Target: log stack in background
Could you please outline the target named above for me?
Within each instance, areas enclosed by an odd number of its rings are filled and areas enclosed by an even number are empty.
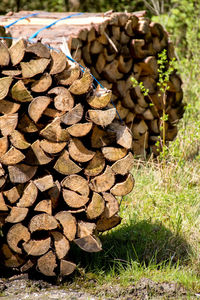
[[[97,236],[98,232],[102,232],[112,228],[120,223],[118,198],[131,192],[134,184],[134,179],[130,173],[133,163],[133,156],[130,150],[132,145],[132,136],[129,129],[115,120],[116,112],[115,108],[109,106],[112,92],[98,88],[94,90],[92,77],[87,68],[83,74],[78,65],[70,62],[62,52],[51,51],[41,43],[29,44],[22,38],[9,49],[0,42],[0,172],[0,212],[3,235],[1,247],[1,258],[5,266],[24,272],[34,268],[46,276],[54,276],[59,274],[63,276],[71,274],[76,266],[70,259],[70,246],[72,241],[85,251],[96,252],[101,250],[101,244]]]
[[[120,116],[131,129],[133,134],[133,151],[135,155],[145,156],[147,152],[157,154],[157,148],[155,145],[162,135],[161,129],[162,125],[161,119],[164,107],[169,119],[166,123],[166,140],[170,141],[174,139],[177,133],[177,123],[182,116],[184,111],[184,106],[182,102],[183,94],[181,87],[181,81],[179,77],[175,72],[170,76],[169,89],[167,93],[167,99],[165,108],[156,83],[158,79],[158,67],[157,63],[158,55],[163,49],[167,50],[168,59],[171,60],[174,56],[174,49],[172,44],[169,40],[167,33],[160,24],[154,23],[145,17],[145,12],[139,12],[137,13],[114,13],[109,15],[99,14],[84,14],[80,16],[61,21],[51,28],[41,31],[35,40],[39,39],[43,42],[55,47],[59,47],[63,42],[63,36],[67,39],[72,53],[72,57],[83,65],[89,67],[94,76],[107,88],[112,89],[113,95],[112,99],[115,103]],[[60,13],[50,13],[40,12],[38,16],[29,20],[24,20],[9,29],[13,37],[19,37],[24,36],[27,38],[39,29],[62,17],[68,15]],[[143,82],[145,87],[149,89],[150,100],[148,96],[144,97],[139,88],[133,88],[129,78],[133,76],[138,80]],[[21,12],[10,16],[1,18],[1,24],[7,24],[13,20],[29,13],[30,12]]]

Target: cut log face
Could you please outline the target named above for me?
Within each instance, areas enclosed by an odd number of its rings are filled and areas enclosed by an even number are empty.
[[[16,268],[20,266],[25,263],[24,259],[23,259],[17,254],[12,252],[10,248],[9,248],[7,244],[3,244],[1,249],[2,251],[2,253],[4,257],[4,265],[7,267],[12,268]]]
[[[134,179],[132,175],[133,174],[129,174],[126,179],[126,180],[120,183],[118,183],[111,189],[111,193],[117,196],[123,196],[129,194],[132,190],[134,186]]]
[[[50,234],[52,234],[54,241],[55,248],[56,254],[58,258],[59,259],[60,259],[64,258],[67,254],[70,248],[70,246],[69,242],[62,233],[61,233],[57,231],[54,231]]]
[[[19,109],[20,108],[20,104],[6,100],[1,100],[0,103],[0,113],[5,114],[12,114],[16,113]]]
[[[49,215],[45,213],[41,213],[43,214],[36,215],[32,218],[29,224],[29,229],[31,233],[38,231],[47,230],[47,231],[55,229],[58,227],[58,223],[54,217]]]
[[[79,64],[75,64],[68,68],[66,69],[62,72],[56,75],[55,77],[58,83],[59,84],[66,85],[70,85],[79,78],[80,74],[80,69],[78,65]]]
[[[88,69],[86,69],[83,74],[82,78],[75,80],[70,87],[69,90],[72,94],[79,95],[83,94],[87,92],[88,92],[91,87],[93,79]]]
[[[56,273],[54,271],[57,265],[56,262],[56,258],[55,254],[51,251],[49,251],[49,252],[40,257],[37,262],[37,266],[39,271],[43,274],[47,276],[56,276]]]
[[[7,206],[5,203],[5,202],[2,192],[0,192],[0,211],[8,211],[8,207]]]
[[[7,165],[14,165],[22,161],[25,157],[23,153],[15,148],[16,147],[11,147],[2,157],[1,155],[0,161],[2,164]]]
[[[50,215],[52,215],[52,205],[51,200],[43,200],[39,202],[34,209],[35,211],[44,212]]]
[[[107,125],[111,124],[111,123],[114,119],[116,115],[116,110],[115,108],[111,108],[112,109],[102,110],[88,110],[89,117],[93,123],[94,123],[103,127],[107,126]]]
[[[72,158],[76,161],[81,162],[86,162],[90,160],[94,157],[95,153],[94,152],[89,150],[86,148],[85,147],[79,139],[75,138],[71,139],[68,147],[69,149],[69,153]]]
[[[92,199],[89,205],[88,206],[86,211],[88,219],[94,219],[100,216],[103,212],[105,207],[105,203],[103,197],[97,193],[93,193]]]
[[[26,187],[24,190],[23,194],[21,198],[17,204],[18,207],[31,207],[33,205],[37,198],[38,192],[38,190],[36,186],[33,181],[30,181],[30,182]]]
[[[31,119],[30,121],[30,119],[25,113],[19,121],[18,126],[18,128],[19,130],[25,133],[33,133],[38,131],[38,128],[37,127]]]
[[[97,228],[96,226],[97,231],[102,232],[109,230],[115,227],[121,223],[121,218],[117,215],[115,215],[110,218],[106,218],[104,217],[100,218],[97,222]]]
[[[25,52],[26,46],[26,41],[22,39],[21,39],[18,41],[13,45],[9,48],[10,58],[11,56],[12,65],[14,66],[18,64],[23,60]]]
[[[23,164],[16,164],[18,165],[10,166],[8,167],[9,177],[10,177],[10,181],[14,183],[25,183],[29,181],[35,174],[37,170],[37,167],[30,166]]]
[[[121,159],[126,156],[127,152],[127,149],[125,148],[106,147],[103,147],[102,150],[102,152],[105,158],[110,161],[117,161]]]
[[[83,250],[89,252],[98,252],[102,250],[102,246],[100,240],[91,235],[89,235],[84,237],[76,239],[73,241]]]
[[[25,264],[20,267],[20,271],[23,273],[29,271],[30,271],[30,270],[34,265],[34,263],[30,258]]]
[[[64,211],[59,211],[55,216],[55,218],[59,221],[62,226],[63,230],[63,233],[68,240],[70,241],[74,240],[76,233],[76,220],[74,216],[73,217],[71,213]]]
[[[64,149],[67,144],[66,142],[62,142],[58,143],[49,141],[44,139],[45,140],[41,140],[40,143],[41,148],[47,153],[51,154],[55,154],[60,152]]]
[[[3,73],[2,74],[6,76],[15,77],[20,76],[21,75],[21,71],[19,70],[5,70],[1,72]]]
[[[60,275],[63,276],[67,276],[74,272],[74,271],[76,268],[76,264],[72,263],[72,262],[61,259],[60,266]]]
[[[92,148],[100,148],[104,146],[107,146],[113,143],[116,139],[116,134],[113,132],[108,131],[104,131],[104,130],[99,128],[98,126],[94,126],[93,129],[91,138],[91,142]]]
[[[71,94],[68,90],[67,88],[61,87],[56,87],[47,92],[49,93],[47,94],[55,94],[56,96],[54,99],[54,105],[56,109],[63,111],[69,111],[73,108],[74,104],[74,100]]]
[[[33,165],[45,165],[51,162],[52,158],[47,155],[43,150],[40,145],[40,141],[38,140],[36,140],[31,146],[28,150],[26,156],[25,162],[28,164]]]
[[[22,102],[29,102],[33,100],[33,96],[32,98],[31,94],[25,86],[22,80],[18,80],[16,84],[12,87],[11,92],[12,98],[17,101]]]
[[[46,176],[45,176],[41,178],[34,180],[34,183],[41,192],[43,192],[53,187],[54,185],[53,179],[52,175],[48,175]]]
[[[46,73],[42,75],[39,80],[34,81],[31,86],[31,89],[33,92],[40,93],[44,92],[48,90],[52,84],[52,79],[50,74]]]
[[[105,92],[105,89],[99,88],[97,88],[94,93],[94,95],[90,97],[87,101],[91,107],[96,109],[100,109],[104,108],[110,103],[112,94],[111,93],[110,91]]]
[[[131,149],[132,145],[132,136],[131,132],[127,126],[123,126],[117,123],[113,123],[113,124],[109,126],[109,129],[113,130],[116,134],[116,138],[117,144],[118,144],[123,147],[127,149]]]
[[[18,201],[21,195],[21,190],[19,186],[17,187],[18,186],[14,186],[14,187],[8,190],[3,192],[4,195],[8,200],[11,204],[16,203],[17,199]]]
[[[31,119],[36,123],[37,123],[40,118],[41,117],[43,113],[46,109],[51,101],[52,100],[48,97],[44,96],[40,96],[38,97],[33,99],[31,103],[29,105],[28,109],[28,113]]]
[[[115,162],[111,167],[112,170],[117,174],[124,175],[128,173],[132,168],[134,164],[134,158],[131,152],[129,152],[129,154],[123,158]]]
[[[88,134],[92,128],[93,123],[91,122],[87,122],[89,123],[78,123],[71,126],[67,128],[68,131],[70,135],[76,137],[80,137],[84,136]]]
[[[28,213],[28,208],[16,207],[12,207],[11,211],[10,212],[10,213],[6,219],[6,222],[13,223],[18,223],[24,220],[26,217]]]
[[[116,214],[118,213],[119,209],[119,204],[117,200],[112,194],[108,193],[103,193],[103,197],[106,202],[105,209],[102,215],[102,217],[106,218],[110,218]]]
[[[39,74],[44,73],[44,72],[49,64],[50,63],[50,59],[43,58],[39,58],[37,59],[31,60],[28,62],[22,62],[20,63],[22,72],[22,76],[25,78],[30,78],[34,77],[34,76]]]
[[[62,72],[66,68],[66,64],[67,62],[65,54],[61,52],[52,51],[51,54],[51,59],[52,59],[50,67],[50,74],[54,75]]]
[[[8,66],[10,61],[10,55],[7,47],[1,42],[0,43],[0,66]]]
[[[19,131],[15,130],[10,134],[10,140],[13,146],[17,148],[18,149],[22,150],[27,149],[30,145],[31,144],[27,142],[24,137]]]
[[[77,193],[76,192],[65,189],[63,189],[63,196],[64,200],[68,206],[69,206],[73,208],[79,208],[85,205],[89,200],[89,198],[88,197],[84,195],[80,195]]]
[[[51,108],[48,107],[43,113],[44,115],[50,118],[62,117],[60,116],[64,115],[65,112],[61,112],[55,109]]]
[[[58,172],[64,175],[70,175],[74,174],[79,173],[82,169],[69,158],[69,154],[65,149],[64,152],[60,156],[56,162],[54,166],[54,169]]]
[[[16,113],[17,114],[12,114],[4,115],[0,117],[0,129],[3,136],[6,136],[12,133],[15,129],[17,125],[18,119],[18,114]]]
[[[69,175],[71,176],[67,176],[62,182],[62,187],[69,189],[78,193],[81,195],[88,196],[89,194],[89,186],[87,180],[82,177],[78,175]]]
[[[103,174],[100,175],[93,178],[90,183],[90,187],[93,191],[98,193],[99,192],[104,192],[108,190],[114,185],[115,181],[115,177],[114,173],[108,165],[106,168],[106,169]]]
[[[78,222],[77,235],[80,238],[88,236],[88,235],[92,235],[94,233],[96,226],[96,225],[97,224],[88,222],[80,221]]]
[[[60,196],[61,187],[60,186],[59,181],[56,181],[53,187],[47,191],[48,195],[51,200],[52,209],[55,209],[57,207],[59,198]]]
[[[50,52],[48,48],[46,46],[39,42],[29,45],[26,49],[26,52],[32,53],[36,55],[37,57],[44,58],[50,58]]]
[[[49,236],[48,238],[39,240],[34,240],[32,239],[24,243],[23,242],[23,247],[25,251],[28,255],[37,256],[43,255],[44,254],[48,251],[50,247],[51,239]]]
[[[69,134],[67,130],[66,129],[62,129],[60,125],[61,119],[58,117],[57,117],[49,124],[43,129],[40,132],[41,135],[48,140],[54,142],[65,142],[69,140]]]
[[[13,80],[12,77],[2,77],[4,78],[0,78],[0,100],[4,99],[7,95],[9,91],[10,86]]]
[[[7,242],[9,246],[13,251],[17,253],[22,254],[22,249],[18,247],[20,241],[27,242],[30,238],[30,233],[26,227],[20,223],[13,225],[9,230],[7,236]]]
[[[72,125],[77,123],[82,119],[83,115],[83,107],[80,103],[76,105],[72,110],[68,112],[64,115],[61,118],[61,122],[62,122],[66,125]]]
[[[84,174],[87,176],[96,176],[100,174],[103,170],[105,166],[105,160],[103,154],[99,151],[97,151],[92,159],[85,168],[84,170]]]
[[[0,157],[1,157],[7,152],[8,148],[8,140],[7,136],[3,136],[5,137],[1,137],[0,140]]]

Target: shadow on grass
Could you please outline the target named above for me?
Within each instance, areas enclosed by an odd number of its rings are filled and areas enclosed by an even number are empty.
[[[120,264],[124,267],[128,266],[131,262],[136,261],[139,265],[143,265],[147,266],[151,264],[156,265],[159,269],[159,266],[168,262],[174,263],[185,264],[189,259],[189,257],[192,252],[191,248],[183,238],[177,235],[176,236],[169,230],[165,228],[162,224],[154,223],[145,220],[135,224],[125,225],[120,227],[100,237],[103,245],[103,251],[96,253],[86,253],[76,248],[72,251],[73,255],[73,260],[82,267],[86,268],[87,271],[92,271],[101,270],[108,273],[111,269],[117,271],[117,269]]]

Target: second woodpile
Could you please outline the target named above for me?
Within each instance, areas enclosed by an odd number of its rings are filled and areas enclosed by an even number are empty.
[[[84,251],[95,252],[102,250],[101,243],[97,236],[98,232],[102,232],[112,228],[120,223],[121,219],[118,214],[120,197],[131,192],[135,181],[129,172],[133,165],[133,156],[130,150],[132,146],[132,136],[129,129],[116,120],[116,109],[110,106],[111,92],[98,87],[94,90],[92,77],[87,68],[83,73],[77,64],[70,62],[62,52],[51,51],[41,43],[29,44],[24,40],[20,40],[9,48],[0,41],[0,187],[0,213],[3,236],[1,240],[1,261],[6,267],[25,272],[34,268],[46,276],[69,275],[75,270],[76,266],[70,259],[70,248],[72,241]]]
[[[104,86],[112,90],[113,95],[112,98],[117,108],[121,119],[126,123],[133,133],[133,151],[135,155],[146,156],[146,153],[152,153],[157,154],[157,148],[156,144],[162,137],[162,124],[163,108],[168,116],[165,126],[166,128],[166,140],[170,141],[174,139],[177,133],[177,123],[182,116],[184,111],[184,106],[182,102],[183,96],[181,85],[181,80],[175,71],[171,74],[167,94],[166,104],[163,103],[162,96],[157,85],[158,77],[158,55],[163,49],[167,50],[168,59],[171,60],[175,57],[173,44],[170,41],[167,33],[160,24],[152,22],[145,16],[145,12],[140,12],[136,13],[114,13],[109,15],[97,14],[84,14],[56,24],[56,26],[41,31],[34,40],[40,39],[42,42],[58,48],[63,42],[63,37],[67,39],[72,56],[77,61],[82,65],[90,68],[91,72],[100,82]],[[68,14],[40,12],[32,21],[17,24],[9,29],[9,30],[14,37],[26,36],[28,38],[39,29]],[[143,96],[139,87],[133,88],[130,79],[133,75],[139,82],[143,82],[146,89],[149,89],[149,96]],[[7,23],[28,13],[27,12],[22,12],[1,20]]]

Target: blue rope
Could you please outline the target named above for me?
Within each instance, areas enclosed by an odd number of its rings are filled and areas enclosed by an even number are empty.
[[[81,15],[84,13],[79,13],[71,15],[70,15],[66,17],[64,17],[53,22],[46,26],[41,28],[29,37],[28,41],[29,39],[29,41],[36,37],[37,37],[38,34],[42,31],[49,28],[59,22],[63,20],[68,19],[72,17],[79,16],[77,15]]]
[[[80,64],[76,62],[73,58],[67,55],[65,56],[71,61],[78,64],[80,67],[82,72],[84,72],[85,68]],[[121,122],[122,124],[123,122],[123,121],[120,116],[118,111],[113,101],[111,99],[111,102],[116,111],[117,115],[119,118]],[[95,78],[93,74],[90,73],[91,75],[98,85],[102,86],[100,87],[103,88],[105,90],[107,89]],[[48,48],[56,51],[59,52],[59,50],[53,47],[46,45]],[[0,35],[0,38],[7,39],[17,39],[19,38],[5,37],[1,37]],[[29,42],[33,43],[35,42],[31,41]],[[94,84],[93,85],[95,88]]]
[[[12,26],[21,20],[26,19],[33,16],[40,14],[38,13],[33,13],[35,14],[30,14],[26,16],[22,17],[11,23],[5,26],[5,28],[8,28]]]
[[[19,38],[10,37],[4,36],[6,37],[0,36],[0,39],[17,39]]]

